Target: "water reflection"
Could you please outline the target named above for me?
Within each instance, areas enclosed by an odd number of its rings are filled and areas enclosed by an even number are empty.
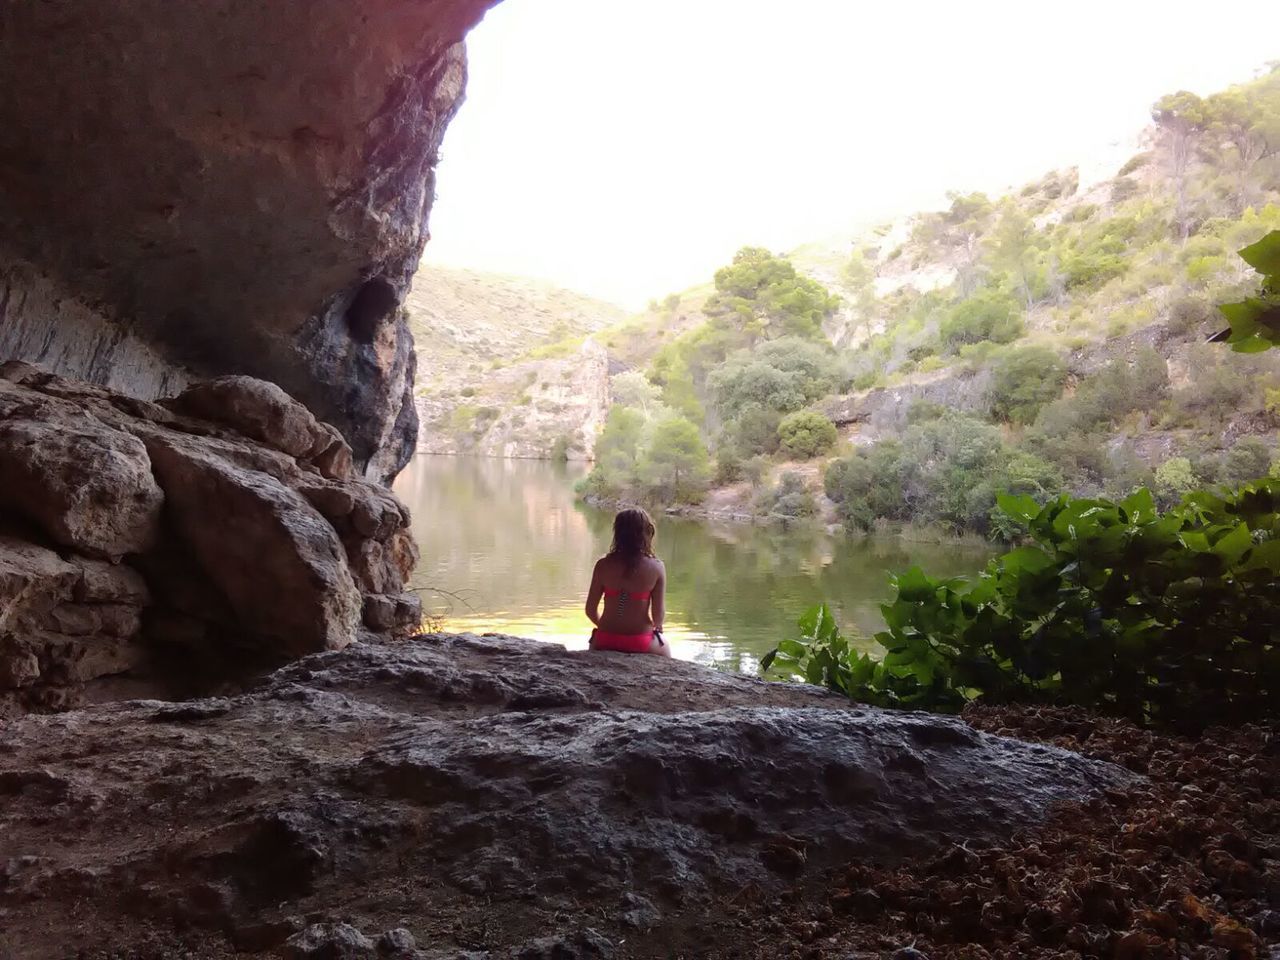
[[[419,456],[400,477],[395,490],[413,510],[413,527],[423,555],[414,579],[429,610],[447,615],[447,630],[500,632],[560,642],[571,648],[585,648],[590,627],[581,609],[592,563],[608,546],[612,514],[576,503],[571,492],[581,466],[535,461]],[[698,522],[658,517],[657,550],[666,563],[669,575],[667,633],[677,656],[753,673],[759,657],[792,631],[796,617],[811,605],[824,599],[831,603],[842,625],[869,634],[883,626],[877,606],[888,597],[888,571],[916,563],[945,576],[973,573],[986,561],[987,553],[953,545],[907,544],[895,539],[863,540],[830,535],[812,527],[783,528]]]

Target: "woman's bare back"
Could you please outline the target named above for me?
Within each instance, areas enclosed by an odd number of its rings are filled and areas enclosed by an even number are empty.
[[[598,624],[601,630],[621,634],[638,634],[661,628],[664,605],[665,570],[661,561],[652,557],[641,557],[629,570],[623,558],[615,556],[605,556],[596,563],[592,583],[593,593],[598,588],[603,595],[604,609]]]

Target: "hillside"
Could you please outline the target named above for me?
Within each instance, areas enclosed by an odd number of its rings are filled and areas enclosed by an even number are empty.
[[[605,498],[692,504],[719,511],[825,516],[855,528],[911,522],[999,535],[992,513],[995,491],[1122,495],[1140,484],[1153,486],[1168,503],[1192,486],[1239,482],[1267,472],[1275,457],[1277,359],[1241,356],[1204,342],[1223,325],[1214,305],[1246,294],[1256,278],[1234,252],[1280,226],[1280,72],[1274,72],[1205,99],[1181,91],[1158,101],[1129,158],[1053,171],[1002,196],[953,193],[948,207],[864,229],[841,242],[808,244],[788,257],[749,247],[717,274],[700,322],[657,351],[640,376],[614,377],[614,403],[587,492]]]
[[[531,278],[425,265],[417,276],[405,305],[418,356],[418,407],[422,423],[418,450],[425,452],[537,457],[549,456],[557,440],[568,453],[589,451],[608,404],[605,352],[590,340],[594,333],[624,321],[627,311],[613,304]]]

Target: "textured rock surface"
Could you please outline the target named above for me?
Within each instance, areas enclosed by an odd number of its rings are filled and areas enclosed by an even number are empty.
[[[296,662],[243,695],[178,703],[143,701],[13,721],[0,728],[0,949],[34,960],[108,945],[127,954],[146,921],[188,944],[202,930],[212,955],[230,954],[226,937],[246,951],[273,951],[288,956],[368,956],[382,944],[400,943],[410,956],[457,956],[460,950],[493,950],[497,956],[601,956],[657,917],[698,916],[717,894],[781,888],[856,860],[895,863],[954,839],[980,845],[1039,822],[1057,801],[1084,798],[1133,778],[1119,769],[1059,750],[980,734],[956,719],[858,709],[812,688],[763,683],[669,660],[583,653],[515,639],[434,636],[399,645],[359,644]]]
[[[343,647],[367,629],[386,634],[415,629],[421,617],[416,598],[403,592],[416,555],[404,506],[380,485],[351,476],[346,444],[272,384],[240,378],[195,386],[165,407],[45,373],[25,363],[0,364],[0,716],[33,708],[63,708],[85,696],[88,682],[125,674],[140,682],[195,682],[312,652]],[[217,422],[173,411],[207,411]]]
[[[54,370],[151,398],[172,392],[190,377],[242,372],[276,382],[349,438],[357,465],[380,477],[392,473],[411,452],[416,426],[410,390],[415,358],[399,309],[423,248],[440,139],[462,96],[465,68],[460,40],[492,0],[322,0],[276,3],[53,0],[2,6],[0,16],[0,213],[0,355],[44,362]]]

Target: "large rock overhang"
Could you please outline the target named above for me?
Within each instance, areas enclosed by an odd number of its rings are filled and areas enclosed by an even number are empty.
[[[367,474],[390,478],[410,456],[417,427],[411,399],[415,357],[400,307],[426,240],[438,145],[462,98],[466,75],[462,38],[494,0],[285,0],[252,4],[226,0],[47,0],[0,6],[0,351],[0,359],[21,358],[146,397],[171,391],[190,377],[242,372],[274,381],[342,430]]]

